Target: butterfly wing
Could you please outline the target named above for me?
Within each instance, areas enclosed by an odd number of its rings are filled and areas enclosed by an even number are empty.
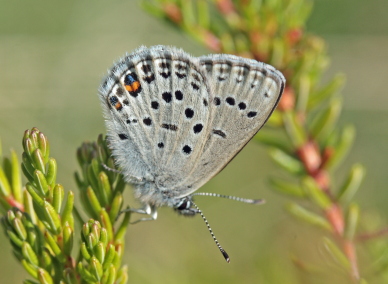
[[[285,86],[285,79],[281,73],[271,66],[254,60],[244,59],[236,56],[219,54],[199,57],[200,64],[207,75],[213,98],[211,104],[211,116],[208,121],[211,125],[201,157],[192,173],[183,183],[191,186],[191,190],[182,192],[182,196],[187,195],[199,188],[225,167],[262,127],[276,107]]]
[[[109,143],[116,161],[128,182],[145,185],[135,194],[145,203],[157,203],[159,196],[153,196],[161,191],[168,192],[173,196],[179,194],[173,190],[177,190],[176,185],[180,183],[183,177],[187,177],[201,158],[208,131],[210,112],[210,88],[205,78],[205,73],[201,68],[197,60],[179,49],[159,46],[149,48],[141,47],[115,64],[100,89],[100,96],[105,115],[108,132]]]

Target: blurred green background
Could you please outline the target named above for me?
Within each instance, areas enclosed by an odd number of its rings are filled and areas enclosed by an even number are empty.
[[[139,46],[161,44],[178,46],[198,57],[210,52],[182,33],[141,10],[137,1],[74,1],[10,1],[0,0],[0,135],[5,155],[10,147],[22,154],[21,140],[24,130],[36,126],[50,139],[52,156],[57,160],[59,170],[58,181],[68,190],[76,190],[72,175],[77,168],[75,150],[85,140],[96,140],[98,133],[106,133],[96,90],[107,69],[121,56]],[[300,224],[286,214],[282,207],[286,199],[270,191],[266,182],[267,176],[281,174],[267,156],[264,148],[252,141],[225,170],[200,190],[255,198],[260,197],[267,199],[267,204],[259,207],[241,204],[226,200],[198,197],[196,202],[204,212],[221,244],[231,256],[231,264],[226,264],[212,240],[201,218],[186,218],[178,216],[168,208],[160,208],[158,221],[129,226],[126,253],[123,260],[129,267],[129,283],[310,283],[293,272],[289,256],[296,255],[314,260],[325,257],[315,231],[304,224]],[[386,86],[388,71],[388,0],[365,1],[357,0],[316,0],[314,10],[307,26],[308,31],[323,37],[328,43],[331,65],[326,75],[328,79],[337,72],[346,73],[348,80],[343,92],[345,99],[344,110],[340,123],[353,123],[357,129],[356,143],[347,161],[337,177],[339,182],[352,163],[359,161],[367,167],[367,178],[355,199],[364,211],[376,213],[386,220],[388,195],[387,139],[388,97]],[[28,275],[13,257],[8,241],[0,232],[0,273],[0,283],[21,283]],[[127,201],[134,207],[135,203],[129,192]]]

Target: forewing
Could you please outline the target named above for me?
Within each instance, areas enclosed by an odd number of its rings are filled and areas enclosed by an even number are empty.
[[[188,190],[182,195],[186,195],[200,187],[225,167],[259,130],[265,123],[275,108],[283,92],[285,80],[282,74],[271,66],[254,60],[244,59],[231,55],[211,55],[198,58],[202,69],[206,72],[212,95],[211,110],[211,127],[209,131],[201,158],[189,178],[184,181],[191,186],[192,190]]]
[[[100,96],[105,114],[110,146],[116,161],[129,182],[143,181],[154,182],[159,189],[168,191],[172,189],[190,174],[200,158],[203,151],[210,113],[210,88],[204,77],[204,72],[200,67],[197,60],[179,49],[158,46],[147,49],[143,46],[115,64],[105,82],[100,89]]]

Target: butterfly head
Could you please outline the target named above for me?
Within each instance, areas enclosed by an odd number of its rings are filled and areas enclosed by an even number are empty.
[[[192,197],[190,194],[189,196],[183,197],[179,199],[178,198],[173,206],[174,209],[178,214],[188,216],[193,216],[200,212],[194,207],[193,206],[193,202]]]

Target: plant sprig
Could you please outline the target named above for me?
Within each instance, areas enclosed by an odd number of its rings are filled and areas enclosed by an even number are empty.
[[[11,159],[3,158],[4,167],[0,167],[1,209],[8,214],[2,218],[2,224],[13,248],[14,254],[26,270],[36,281],[27,280],[26,283],[34,283],[49,284],[53,283],[70,284],[93,283],[109,284],[118,283],[123,284],[127,282],[127,267],[121,265],[125,242],[124,237],[129,222],[130,214],[128,211],[116,230],[114,226],[123,202],[121,193],[124,187],[121,175],[104,170],[100,163],[113,164],[109,160],[110,154],[104,138],[100,135],[96,143],[84,143],[77,152],[78,159],[83,170],[83,179],[76,173],[77,179],[83,199],[83,205],[89,220],[84,222],[79,211],[74,209],[74,192],[68,191],[66,195],[62,185],[56,183],[57,167],[55,159],[50,156],[50,147],[47,137],[36,128],[26,131],[23,138],[22,170],[28,182],[22,188],[18,159],[13,151]],[[82,226],[82,233],[75,233],[74,220],[75,216]],[[77,258],[73,253],[75,241],[81,244]],[[87,198],[86,194],[93,195],[95,199]]]
[[[331,238],[324,237],[323,245],[347,274],[350,281],[357,283],[367,283],[360,275],[357,259],[356,246],[356,237],[360,216],[360,209],[353,199],[365,176],[365,168],[360,164],[354,164],[342,185],[335,184],[332,177],[341,165],[352,146],[355,136],[355,128],[351,125],[340,126],[338,122],[342,107],[340,92],[345,80],[343,74],[337,74],[326,84],[321,83],[322,76],[328,64],[328,58],[324,41],[320,38],[306,32],[304,26],[312,8],[312,1],[304,0],[249,1],[235,0],[189,1],[181,0],[143,0],[143,6],[145,10],[177,27],[214,52],[235,54],[271,64],[283,72],[287,80],[287,85],[278,107],[268,122],[269,127],[259,132],[255,140],[268,146],[270,158],[288,174],[289,178],[271,177],[270,184],[274,190],[296,200],[287,203],[286,208],[291,215],[305,222],[318,227],[331,234]],[[306,201],[310,204],[309,208],[305,207]]]

